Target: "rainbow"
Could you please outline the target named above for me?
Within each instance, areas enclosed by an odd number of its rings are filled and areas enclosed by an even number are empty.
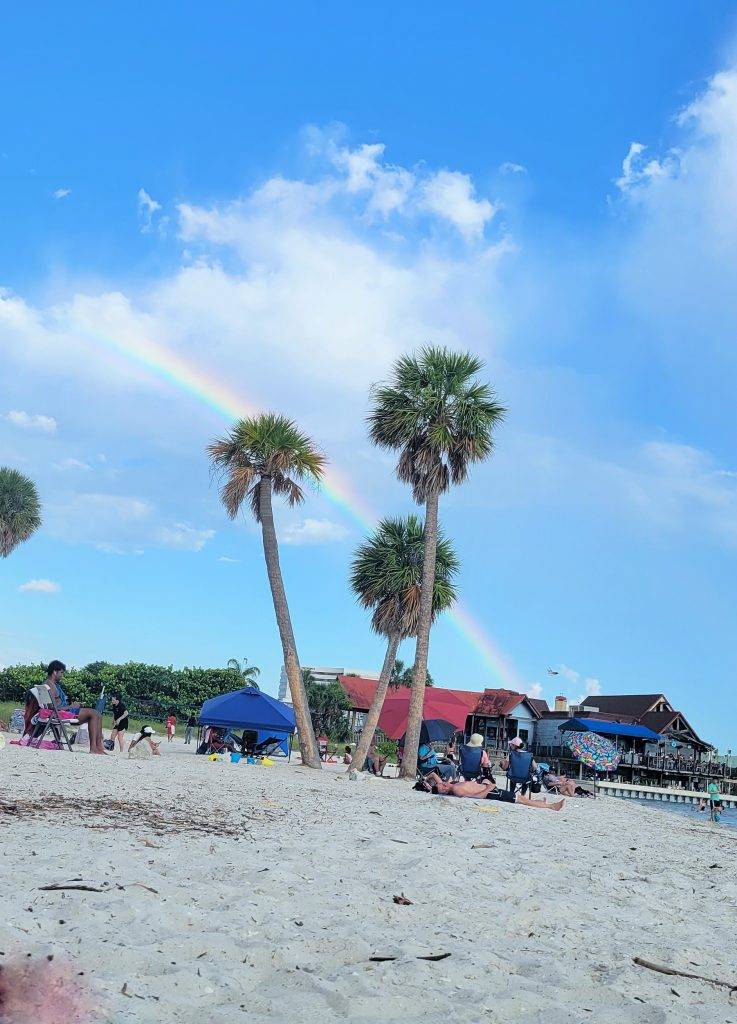
[[[259,403],[245,399],[232,388],[160,343],[139,334],[124,337],[96,334],[87,336],[92,343],[102,343],[125,359],[130,360],[156,377],[167,382],[211,409],[228,421],[256,414],[259,410]],[[526,692],[526,686],[511,667],[498,646],[464,605],[459,602],[446,615],[460,635],[469,642],[499,684],[516,692]],[[349,480],[335,466],[326,467],[322,491],[334,505],[341,509],[365,531],[371,530],[380,518],[368,505]]]

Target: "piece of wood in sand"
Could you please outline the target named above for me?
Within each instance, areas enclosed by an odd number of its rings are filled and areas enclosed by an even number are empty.
[[[732,992],[737,992],[737,985],[726,981],[679,970],[668,966],[651,962],[639,957],[633,957],[633,963],[639,966],[664,975],[681,977],[693,980],[697,980],[728,989]]]

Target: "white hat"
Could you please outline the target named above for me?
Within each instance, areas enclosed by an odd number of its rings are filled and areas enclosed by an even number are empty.
[[[146,726],[141,730],[143,735],[149,736],[156,735],[156,733],[154,729],[150,727]]]
[[[470,738],[468,742],[468,746],[475,747],[482,747],[484,744],[483,735],[475,733],[470,736]]]

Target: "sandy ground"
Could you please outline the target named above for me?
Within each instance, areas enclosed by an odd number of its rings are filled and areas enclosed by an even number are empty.
[[[187,753],[179,741],[151,762],[6,748],[0,752],[0,938],[1,964],[31,953],[30,964],[52,956],[94,991],[97,1021],[126,1022],[322,1021],[525,1022],[529,1024],[737,1022],[737,993],[697,980],[660,975],[633,963],[634,956],[737,984],[737,838],[727,830],[611,799],[568,801],[562,813],[420,795],[404,783],[364,777],[351,783],[337,766],[318,773],[292,765],[273,768],[212,763]],[[40,887],[75,879],[102,891],[45,890]],[[412,905],[392,902],[403,893]],[[447,953],[443,961],[418,959]],[[374,963],[372,955],[397,958]]]

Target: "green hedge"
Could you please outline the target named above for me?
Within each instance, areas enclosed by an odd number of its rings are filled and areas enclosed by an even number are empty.
[[[114,694],[119,695],[132,714],[140,714],[154,720],[163,720],[171,711],[181,718],[193,709],[198,711],[204,701],[221,693],[240,688],[243,684],[240,674],[233,669],[175,668],[133,662],[118,664],[96,662],[79,669],[69,668],[62,684],[71,701],[94,708],[104,684],[108,707],[110,697]],[[46,678],[45,665],[14,665],[0,671],[0,701],[15,701],[21,706],[29,689]]]

